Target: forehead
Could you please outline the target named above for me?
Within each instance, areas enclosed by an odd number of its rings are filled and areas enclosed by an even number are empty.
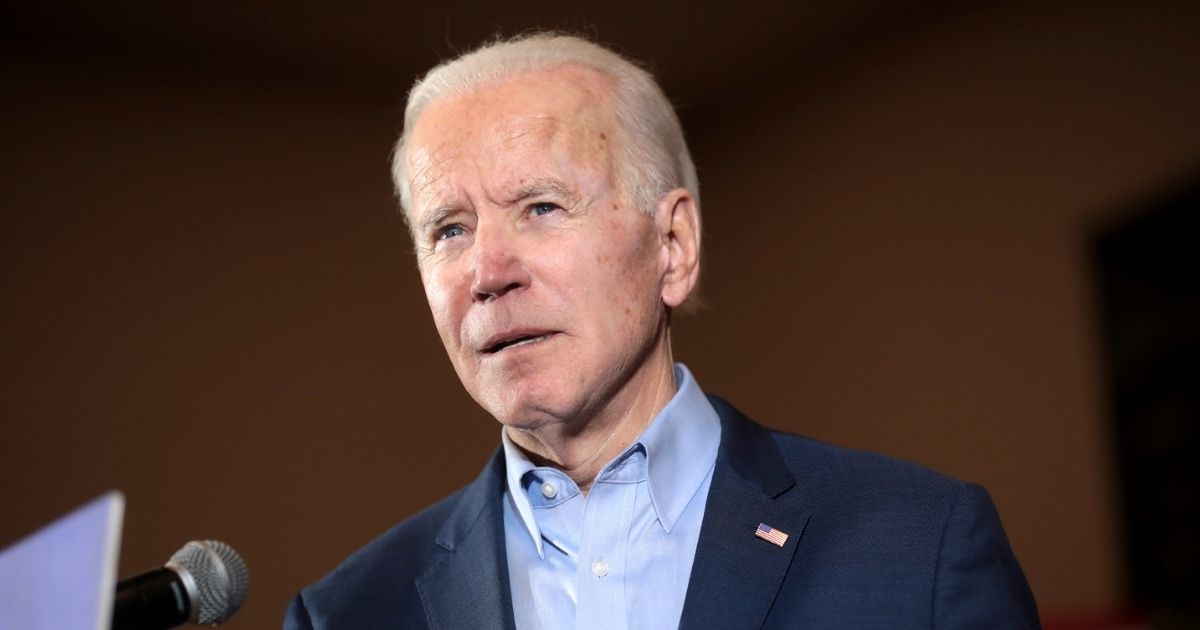
[[[566,66],[547,70],[526,72],[505,80],[433,102],[425,109],[412,130],[405,148],[407,167],[415,212],[459,183],[447,181],[448,176],[468,167],[474,172],[488,173],[491,185],[502,186],[512,182],[497,181],[500,174],[516,179],[541,176],[546,174],[521,172],[528,169],[543,169],[557,157],[609,171],[617,127],[612,105],[611,78],[586,68]]]

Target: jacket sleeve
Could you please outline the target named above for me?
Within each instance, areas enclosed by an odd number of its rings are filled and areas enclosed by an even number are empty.
[[[999,516],[986,490],[974,484],[964,484],[948,519],[939,553],[933,594],[932,627],[938,629],[969,628],[1040,628],[1035,601],[1020,566],[1011,549],[1000,522]]]
[[[283,626],[284,630],[312,630],[312,624],[301,594],[297,594],[288,607]]]

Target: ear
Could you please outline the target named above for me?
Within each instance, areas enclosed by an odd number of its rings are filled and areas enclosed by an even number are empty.
[[[700,269],[700,237],[701,233],[698,203],[686,189],[679,188],[667,193],[660,201],[657,209],[656,224],[662,247],[662,257],[664,265],[661,293],[662,301],[670,308],[677,308],[685,302],[698,281]]]

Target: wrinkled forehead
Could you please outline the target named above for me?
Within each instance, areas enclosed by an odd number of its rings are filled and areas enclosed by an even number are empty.
[[[414,126],[404,150],[414,213],[439,202],[439,198],[452,193],[459,183],[448,178],[466,165],[479,172],[506,174],[514,180],[541,175],[522,172],[522,167],[543,168],[556,157],[610,172],[618,128],[612,105],[611,79],[587,68],[561,67],[556,69],[527,72],[503,81],[439,100],[428,105]],[[500,187],[511,184],[494,176],[489,184]]]

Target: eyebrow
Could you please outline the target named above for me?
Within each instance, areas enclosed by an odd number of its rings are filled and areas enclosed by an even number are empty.
[[[568,185],[556,179],[548,178],[540,178],[518,188],[512,193],[506,201],[506,205],[514,205],[528,199],[548,195],[556,195],[570,202],[574,202],[580,198]],[[436,207],[418,224],[423,234],[435,228],[448,217],[457,213],[461,209],[454,205],[445,205]]]
[[[516,189],[509,197],[507,204],[512,205],[531,198],[547,195],[556,195],[572,201],[576,200],[578,196],[570,187],[558,180],[544,178],[535,180]]]
[[[426,218],[421,221],[420,226],[422,233],[426,233],[434,228],[449,216],[457,212],[457,208],[447,205],[438,207],[431,211]]]

